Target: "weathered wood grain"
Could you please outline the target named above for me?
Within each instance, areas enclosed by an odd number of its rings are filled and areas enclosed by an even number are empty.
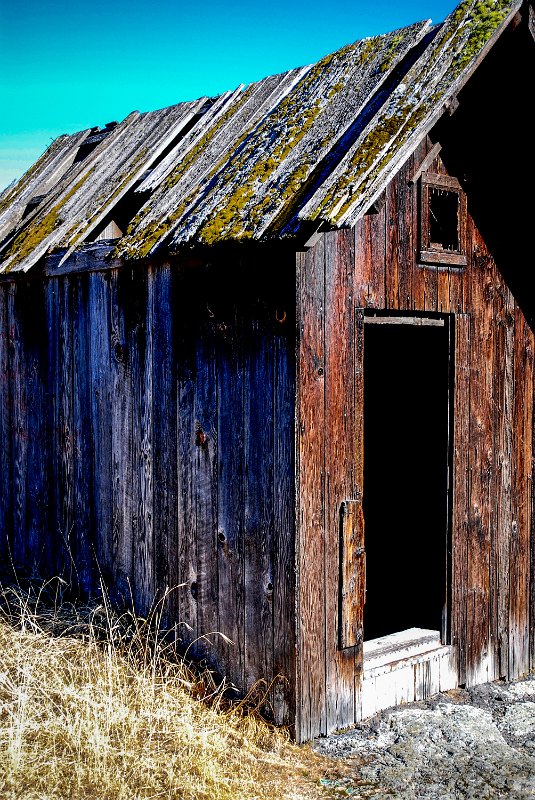
[[[112,551],[114,582],[111,588],[113,596],[130,605],[131,583],[133,576],[133,527],[134,505],[132,469],[133,451],[133,403],[131,377],[131,358],[125,320],[125,306],[130,300],[128,289],[132,279],[130,271],[112,270],[110,277],[111,300],[110,304],[111,384],[111,433],[112,473]]]
[[[154,563],[153,455],[153,406],[152,323],[154,315],[153,300],[153,270],[132,272],[129,301],[130,307],[125,311],[128,320],[127,344],[130,355],[132,406],[132,459],[127,480],[131,482],[133,501],[132,533],[134,597],[141,614],[147,614],[155,598]]]
[[[353,332],[354,352],[352,373],[354,385],[354,426],[352,452],[353,469],[352,490],[353,496],[363,502],[364,498],[364,375],[364,325],[365,317],[363,308],[358,308],[353,311],[354,328]],[[363,640],[366,632],[362,630],[355,651],[354,683],[355,689],[355,717],[357,721],[362,710],[362,687],[364,668],[364,661]],[[362,608],[358,610],[363,616],[366,599],[366,586],[365,579],[366,559],[365,552],[359,566],[364,568],[364,576],[361,569],[357,574],[359,585],[357,592],[362,593]],[[362,546],[365,548],[365,538]]]
[[[111,349],[111,292],[110,275],[105,272],[95,272],[88,276],[88,306],[89,310],[88,331],[90,396],[90,418],[92,441],[92,463],[91,467],[93,496],[92,501],[97,577],[107,586],[113,579],[113,508],[112,503],[113,489],[112,466],[112,359],[114,355]]]
[[[222,663],[225,669],[234,673],[236,683],[244,684],[245,612],[244,581],[244,479],[245,475],[244,408],[245,375],[244,364],[243,321],[235,316],[229,329],[219,338],[218,347],[217,383],[218,461],[217,535],[218,545],[218,605],[219,629],[231,642],[221,642]]]
[[[70,280],[58,284],[58,335],[57,370],[58,389],[57,400],[58,469],[56,535],[63,546],[59,548],[59,574],[68,576],[69,584],[74,584],[76,577],[76,566],[73,556],[74,510],[74,437],[73,406],[73,325],[72,288]]]
[[[386,301],[386,264],[385,260],[386,254],[386,205],[377,214],[366,216],[364,225],[365,229],[365,240],[366,253],[365,258],[366,272],[369,277],[367,285],[368,291],[365,306],[384,309]],[[360,297],[357,301],[360,306]]]
[[[296,504],[295,489],[295,333],[292,323],[293,315],[280,324],[283,329],[283,334],[276,333],[273,340],[274,374],[274,407],[273,512],[274,518],[273,541],[273,673],[275,678],[272,700],[274,721],[278,724],[293,725],[295,717],[295,646],[296,626],[295,603],[295,511]]]
[[[34,564],[38,575],[37,565],[43,562],[43,551],[46,546],[46,531],[48,520],[48,465],[46,377],[47,325],[45,306],[45,291],[42,284],[31,283],[20,287],[15,296],[14,308],[16,329],[15,339],[20,345],[14,350],[18,357],[18,378],[21,388],[16,394],[22,405],[18,407],[20,428],[18,432],[25,458],[23,480],[25,485],[23,497],[24,505],[23,535],[25,538],[24,557],[25,565]]]
[[[245,482],[244,489],[244,581],[245,603],[245,685],[247,689],[253,686],[259,675],[271,675],[273,667],[273,518],[274,511],[273,498],[274,417],[273,410],[274,383],[272,341],[263,324],[253,321],[245,330],[245,345],[244,364],[245,368],[244,425]]]
[[[73,390],[73,522],[73,538],[72,549],[76,567],[77,581],[82,592],[89,595],[95,584],[94,572],[96,550],[93,496],[93,448],[91,418],[92,402],[90,376],[90,348],[89,323],[90,309],[88,303],[88,276],[73,276],[72,280],[73,296],[73,368],[72,376]]]
[[[26,523],[26,485],[28,438],[27,423],[27,389],[24,345],[19,314],[20,306],[17,297],[20,293],[20,287],[12,284],[9,288],[8,299],[8,325],[12,339],[12,357],[11,362],[12,376],[11,395],[12,413],[12,423],[11,434],[12,438],[13,482],[13,523],[14,537],[13,556],[16,564],[22,564],[31,556],[28,546]]]
[[[194,425],[190,432],[194,445],[192,471],[197,563],[197,634],[199,638],[196,647],[197,653],[213,662],[214,643],[219,627],[218,611],[217,556],[217,401],[216,360],[213,334],[210,326],[206,324],[196,342],[195,371],[193,385],[193,403]]]
[[[297,557],[297,592],[298,630],[297,640],[296,737],[300,742],[320,733],[326,733],[325,596],[325,500],[324,477],[325,449],[325,357],[324,340],[325,252],[323,238],[311,251],[298,255],[298,330],[297,437],[296,467],[298,500],[296,545]]]
[[[470,401],[470,316],[466,314],[456,315],[455,326],[454,397],[453,408],[453,471],[452,548],[452,581],[451,594],[452,598],[451,641],[455,648],[459,683],[464,684],[466,680],[467,580],[468,550],[468,505],[470,480],[469,463],[469,419],[463,410]]]
[[[175,353],[181,353],[181,357],[177,362],[177,465],[178,481],[176,498],[177,506],[177,566],[179,586],[178,597],[178,637],[185,646],[197,639],[197,569],[196,526],[193,467],[195,456],[195,425],[193,400],[194,396],[194,381],[195,331],[188,331],[188,315],[180,315],[176,321],[178,326],[176,337]]]
[[[13,543],[12,506],[13,499],[12,484],[11,431],[11,403],[10,394],[12,382],[10,367],[10,338],[8,320],[8,287],[3,285],[0,289],[0,557],[6,571],[10,570]]]
[[[515,311],[514,385],[515,449],[513,475],[514,496],[510,551],[509,662],[510,675],[515,677],[525,674],[529,668],[530,560],[528,555],[530,551],[531,533],[533,391],[533,333],[516,306]]]
[[[181,355],[175,352],[174,345],[176,324],[174,317],[174,277],[170,264],[164,264],[159,268],[153,270],[151,290],[152,294],[151,315],[152,341],[152,440],[153,462],[153,526],[154,590],[160,601],[166,589],[171,591],[161,610],[163,627],[172,627],[178,618],[178,527],[176,498],[178,478],[177,455],[177,366],[176,361]]]
[[[490,629],[490,519],[492,465],[493,461],[492,422],[493,316],[493,263],[477,231],[474,226],[473,235],[471,302],[473,310],[471,321],[471,350],[470,423],[470,481],[469,494],[468,539],[467,658],[467,683],[473,685],[488,679],[492,651],[489,639]]]
[[[340,636],[342,649],[354,647],[362,641],[365,582],[364,521],[362,509],[362,504],[360,500],[349,500],[343,502],[341,506],[341,541],[340,545],[341,599],[341,627]]]
[[[343,724],[341,720],[355,719],[354,673],[356,640],[347,636],[347,621],[344,615],[343,595],[340,609],[340,590],[344,591],[340,570],[340,513],[343,502],[354,499],[353,476],[354,407],[355,399],[353,376],[354,342],[353,319],[353,247],[354,237],[350,230],[342,235],[335,233],[325,234],[325,323],[325,554],[326,682],[331,689],[327,694],[327,730],[333,730]]]
[[[493,519],[491,534],[491,593],[492,603],[491,630],[495,652],[495,678],[507,677],[509,673],[509,602],[510,580],[510,547],[513,518],[513,450],[514,346],[515,336],[514,301],[510,292],[506,286],[501,286],[495,296],[495,329],[494,334],[495,350],[494,363],[502,367],[495,369],[494,378],[493,411],[495,502],[492,509]]]

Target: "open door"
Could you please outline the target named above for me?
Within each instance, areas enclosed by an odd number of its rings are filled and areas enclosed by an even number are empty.
[[[357,495],[342,504],[340,515],[340,648],[356,647],[356,675],[362,675],[363,642],[415,628],[440,632],[441,642],[447,642],[450,508],[450,437],[451,333],[449,317],[357,310],[355,353],[356,432],[355,464]]]

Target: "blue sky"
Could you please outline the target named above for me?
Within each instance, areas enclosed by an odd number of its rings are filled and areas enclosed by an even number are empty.
[[[221,4],[210,0],[194,3],[135,0],[93,0],[86,2],[59,0],[0,0],[0,190],[22,174],[58,135],[124,118],[131,110],[147,111],[204,95],[211,95],[289,68],[313,62],[325,54],[362,37],[382,33],[427,18],[439,23],[457,4],[440,0],[410,0],[394,3],[389,0],[332,0],[321,3],[316,0],[295,0],[291,3],[271,0],[256,4],[233,0]]]

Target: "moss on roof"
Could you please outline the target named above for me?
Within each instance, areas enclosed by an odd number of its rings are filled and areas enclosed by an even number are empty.
[[[352,224],[382,190],[396,169],[436,118],[447,99],[454,93],[491,37],[520,6],[522,0],[463,0],[442,25],[431,29],[427,22],[349,44],[311,65],[262,80],[246,88],[205,103],[208,98],[146,114],[132,113],[101,142],[85,168],[83,162],[67,172],[30,220],[22,220],[20,199],[31,185],[45,184],[55,156],[74,137],[60,137],[15,186],[8,189],[0,198],[4,236],[3,269],[29,269],[49,248],[77,246],[105,213],[110,211],[147,165],[158,164],[148,180],[141,185],[143,203],[116,247],[116,254],[127,259],[146,257],[161,246],[172,251],[188,241],[210,245],[223,240],[296,236],[304,223],[325,222],[336,227]],[[161,144],[188,119],[194,119],[181,141],[158,162]]]

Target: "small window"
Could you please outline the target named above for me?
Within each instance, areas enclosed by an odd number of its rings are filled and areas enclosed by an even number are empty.
[[[423,172],[421,179],[420,234],[420,262],[427,264],[441,264],[461,267],[467,264],[465,244],[466,214],[466,199],[458,180],[452,177]]]

